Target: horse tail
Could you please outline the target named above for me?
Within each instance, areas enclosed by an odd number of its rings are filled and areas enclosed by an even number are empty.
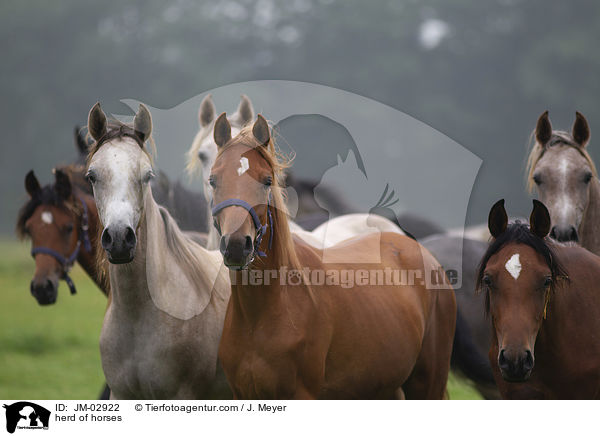
[[[482,355],[474,343],[471,336],[469,326],[457,308],[456,326],[451,357],[451,366],[454,370],[458,369],[465,376],[476,383],[495,384],[491,367],[487,356]]]

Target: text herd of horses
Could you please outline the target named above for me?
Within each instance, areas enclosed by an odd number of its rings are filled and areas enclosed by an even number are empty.
[[[341,215],[306,231],[288,217],[283,189],[287,162],[276,150],[270,127],[245,96],[234,114],[217,116],[210,96],[200,106],[200,130],[188,153],[188,170],[202,169],[205,198],[173,185],[153,168],[152,116],[142,104],[130,125],[107,119],[98,103],[88,115],[89,142],[75,132],[82,157],[78,163],[55,168],[55,182],[42,187],[32,171],[24,181],[29,198],[18,216],[17,233],[31,239],[36,268],[30,291],[41,305],[55,303],[59,279],[65,280],[73,294],[77,289],[67,273],[77,261],[109,298],[100,338],[102,365],[112,399],[203,398],[272,399],[333,398],[379,398],[440,399],[447,397],[446,386],[450,367],[470,379],[486,398],[596,398],[600,397],[600,294],[594,287],[600,280],[600,182],[586,147],[591,136],[587,121],[578,112],[571,132],[553,130],[546,111],[538,120],[529,157],[527,180],[542,201],[535,201],[529,224],[509,221],[501,199],[490,210],[487,236],[462,240],[462,257],[455,251],[457,236],[439,234],[415,240],[386,218],[357,213]],[[408,271],[421,278],[441,267],[457,266],[463,270],[462,289],[431,286],[423,280],[395,280]],[[341,274],[355,274],[351,288],[338,281]],[[178,225],[187,221],[200,223],[182,231]],[[180,190],[185,207],[175,204]]]

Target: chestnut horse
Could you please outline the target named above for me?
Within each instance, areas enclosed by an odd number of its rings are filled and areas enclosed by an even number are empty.
[[[396,233],[373,233],[349,239],[329,249],[330,258],[335,254],[336,262],[324,264],[321,260],[321,251],[290,233],[281,186],[283,164],[275,151],[268,124],[262,116],[232,139],[230,125],[223,113],[215,123],[214,139],[219,148],[210,178],[215,206],[213,210],[215,225],[221,234],[220,247],[226,265],[230,268],[231,290],[219,352],[225,373],[236,398],[281,399],[352,398],[443,398],[445,394],[455,322],[456,308],[453,290],[430,290],[422,283],[366,282],[358,279],[349,290],[336,280],[340,273],[362,275],[365,270],[416,271],[424,275],[426,270],[439,268],[437,261],[414,240]],[[307,270],[329,276],[326,282],[307,281]],[[258,283],[246,280],[248,273],[266,278]],[[348,263],[349,254],[355,262],[358,256],[361,263]]]
[[[492,318],[493,334],[489,357],[497,384],[503,399],[600,399],[600,343],[596,337],[600,328],[600,294],[596,288],[600,278],[600,258],[575,244],[561,244],[546,237],[551,229],[550,213],[543,204],[535,199],[529,227],[519,222],[509,225],[503,199],[492,207],[489,216],[489,229],[494,239],[484,256],[478,274],[478,286],[486,295],[486,310]]]

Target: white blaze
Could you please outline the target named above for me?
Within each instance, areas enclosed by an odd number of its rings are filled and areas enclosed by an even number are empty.
[[[520,263],[519,254],[513,254],[510,259],[506,262],[505,267],[506,269],[515,280],[519,277],[522,267]]]
[[[246,172],[249,168],[249,162],[247,158],[246,157],[242,157],[240,160],[240,167],[237,171],[239,176],[240,176]]]
[[[41,218],[42,222],[43,222],[46,224],[52,224],[53,220],[53,216],[51,212],[47,211],[43,212],[42,211]]]

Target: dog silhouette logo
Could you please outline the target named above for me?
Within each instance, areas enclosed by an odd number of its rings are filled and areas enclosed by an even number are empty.
[[[31,402],[22,401],[8,405],[4,405],[6,416],[6,428],[9,433],[14,433],[16,429],[48,429],[50,416],[51,412],[43,407]]]

